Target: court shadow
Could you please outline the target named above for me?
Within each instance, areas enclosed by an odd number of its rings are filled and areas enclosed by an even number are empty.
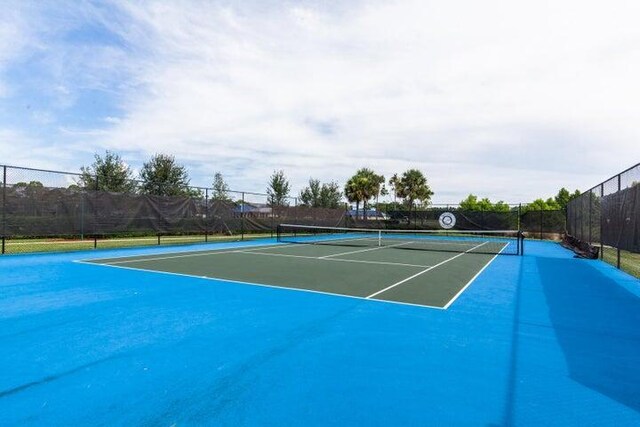
[[[635,410],[640,412],[640,297],[630,292],[618,283],[595,268],[586,260],[551,258],[537,258],[537,264],[544,293],[548,306],[551,323],[565,357],[572,379]]]

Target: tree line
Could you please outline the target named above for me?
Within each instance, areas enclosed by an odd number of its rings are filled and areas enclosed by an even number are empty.
[[[309,207],[334,209],[343,206],[343,198],[355,206],[355,215],[365,217],[372,206],[381,211],[421,209],[429,206],[433,193],[423,172],[417,169],[409,169],[400,174],[394,174],[388,179],[369,168],[364,167],[357,170],[342,187],[335,181],[323,182],[312,177],[296,197],[291,196],[291,185],[283,170],[274,171],[269,178],[266,190],[267,206],[288,206],[293,199],[300,205]],[[118,154],[107,150],[103,156],[96,152],[92,165],[81,167],[78,182],[72,188],[125,193],[133,193],[168,196],[204,197],[203,190],[191,186],[187,168],[177,162],[174,156],[157,153],[144,163],[137,176]],[[528,204],[522,206],[522,210],[565,210],[569,202],[580,195],[579,189],[572,193],[562,187],[555,196],[547,199],[539,198]],[[514,208],[502,201],[493,202],[487,198],[480,198],[474,194],[470,194],[458,204],[460,209],[475,211],[508,211]],[[230,195],[231,191],[220,172],[214,172],[210,197],[215,200],[235,202]],[[35,188],[43,186],[40,182],[34,181],[28,183],[18,183],[15,187]],[[393,202],[379,202],[379,197],[393,195]]]
[[[274,171],[270,177],[266,188],[267,204],[271,206],[287,206],[296,198],[299,205],[320,208],[338,208],[342,206],[343,196],[349,203],[355,203],[357,212],[362,207],[364,212],[371,207],[372,199],[377,203],[380,196],[387,196],[390,190],[396,199],[409,208],[422,204],[428,204],[433,194],[423,173],[416,169],[410,169],[400,175],[394,174],[387,182],[383,176],[368,168],[361,168],[349,179],[343,188],[335,181],[323,182],[312,177],[296,197],[291,197],[291,185],[283,170]],[[190,186],[190,181],[186,167],[178,163],[172,155],[156,154],[144,163],[138,177],[116,152],[106,151],[105,155],[95,154],[93,164],[80,167],[81,174],[76,187],[87,189],[127,193],[138,193],[165,196],[187,196],[198,197],[202,196],[201,190]],[[220,172],[216,172],[213,177],[211,198],[232,201],[229,187]]]
[[[523,212],[530,211],[542,211],[559,210],[566,211],[568,203],[582,194],[577,189],[572,193],[564,187],[557,192],[556,196],[545,199],[538,198],[528,204],[523,204],[521,208]],[[466,198],[459,202],[460,209],[474,211],[484,211],[505,212],[515,208],[501,201],[491,202],[487,197],[480,199],[475,194],[469,194]]]

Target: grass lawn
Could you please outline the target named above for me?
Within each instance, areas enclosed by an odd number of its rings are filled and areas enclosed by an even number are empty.
[[[621,269],[634,276],[640,279],[640,254],[626,251],[621,251],[620,258],[620,264]],[[603,257],[604,261],[611,264],[615,266],[617,263],[617,254],[615,248],[609,248],[605,247],[603,253]]]
[[[9,254],[16,253],[48,252],[65,251],[90,250],[94,248],[94,239],[88,238],[83,240],[79,239],[65,239],[57,238],[55,239],[7,239],[5,243],[5,253]],[[158,245],[158,236],[146,236],[144,237],[125,237],[103,238],[97,240],[97,249],[105,249],[130,247],[151,246]],[[160,236],[160,245],[168,245],[198,243],[205,243],[205,235],[187,235],[185,236]],[[242,239],[241,234],[235,235],[209,235],[206,241],[215,243],[216,242],[237,241]],[[244,240],[271,237],[271,233],[263,233],[253,234],[244,234]]]

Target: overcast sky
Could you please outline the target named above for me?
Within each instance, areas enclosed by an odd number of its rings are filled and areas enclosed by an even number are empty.
[[[469,193],[515,203],[554,195],[561,186],[584,190],[640,160],[640,1],[450,1],[158,1],[152,2],[0,1],[0,163],[76,171],[106,149],[118,152],[136,171],[152,153],[170,153],[189,168],[193,185],[209,185],[214,172],[220,170],[234,189],[264,192],[267,179],[274,169],[284,169],[297,193],[310,176],[342,183],[359,167],[368,166],[386,176],[414,167],[424,171],[435,194],[434,202],[457,202]]]

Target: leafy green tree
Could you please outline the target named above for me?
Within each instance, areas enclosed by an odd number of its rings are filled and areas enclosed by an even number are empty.
[[[190,182],[186,168],[176,162],[174,156],[162,154],[155,154],[149,161],[144,163],[140,175],[142,182],[141,189],[143,193],[161,196],[200,196],[200,191],[190,188],[189,184]]]
[[[416,201],[426,205],[430,200],[432,195],[434,194],[429,185],[426,178],[422,172],[416,169],[410,169],[404,172],[398,183],[397,194],[401,196],[405,201],[409,209],[413,209]]]
[[[29,182],[19,182],[13,185],[14,188],[20,188],[39,189],[44,188],[44,185],[39,181],[31,181]]]
[[[321,184],[319,180],[311,178],[307,187],[303,188],[300,194],[301,203],[305,206],[317,208],[336,208],[340,206],[340,201],[342,198],[342,193],[340,190],[340,186],[335,182]]]
[[[555,210],[560,210],[560,206],[553,198],[549,198],[546,200],[539,198],[525,206],[523,208],[524,211]]]
[[[214,174],[214,179],[212,185],[212,199],[216,200],[227,201],[231,200],[228,194],[230,190],[228,184],[224,180],[222,175],[219,171]]]
[[[338,184],[334,182],[326,183],[321,184],[319,180],[311,178],[309,181],[309,185],[300,192],[300,199],[303,206],[329,208],[336,208],[340,205],[340,201],[342,197]]]
[[[29,196],[33,196],[37,195],[44,189],[44,185],[39,181],[31,181],[29,182],[18,182],[12,186],[14,190],[24,191],[23,195],[24,194]]]
[[[477,211],[507,212],[511,209],[510,206],[502,201],[500,201],[493,203],[487,198],[480,199],[479,201],[477,195],[469,194],[466,198],[461,201],[459,205],[462,210]]]
[[[478,199],[476,195],[470,194],[465,198],[459,204],[460,209],[464,210],[473,211],[478,210]]]
[[[328,183],[323,183],[320,192],[320,207],[336,209],[340,206],[342,197],[342,193],[339,186],[337,182],[332,182]]]
[[[484,211],[491,211],[493,207],[492,203],[491,202],[488,198],[484,197],[486,198],[482,198],[478,203],[479,210]]]
[[[288,202],[287,198],[290,192],[290,184],[284,173],[283,169],[278,171],[274,171],[270,178],[267,189],[268,199],[268,205],[272,207],[279,206],[287,206]]]
[[[495,203],[494,203],[491,210],[495,212],[509,212],[511,209],[511,207],[503,201],[501,200]]]
[[[567,189],[563,187],[559,191],[557,195],[555,196],[554,200],[563,211],[566,211],[568,205],[570,201],[581,195],[580,191],[576,190],[571,194]]]
[[[302,205],[310,207],[319,207],[320,203],[321,184],[319,180],[311,178],[309,180],[308,186],[304,188],[300,193],[299,198]]]
[[[104,156],[95,153],[93,165],[81,167],[81,175],[77,184],[87,190],[95,190],[125,193],[130,193],[136,190],[137,184],[133,177],[133,172],[129,166],[124,162],[118,154],[107,150]]]

